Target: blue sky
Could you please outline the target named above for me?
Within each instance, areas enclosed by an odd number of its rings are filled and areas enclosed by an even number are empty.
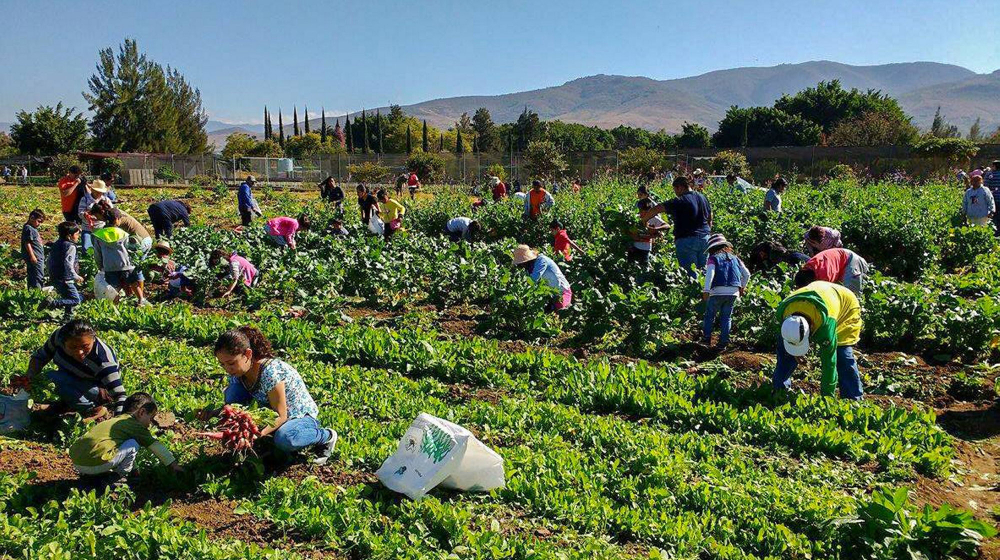
[[[234,122],[260,122],[263,104],[290,114],[293,104],[317,113],[323,105],[329,112],[471,94],[498,94],[550,86],[597,73],[647,76],[667,80],[737,66],[761,66],[824,59],[856,65],[927,60],[957,64],[982,73],[1000,69],[1000,39],[996,34],[1000,11],[999,0],[901,1],[724,1],[660,2],[559,1],[291,2],[191,2],[187,1],[73,2],[2,0],[4,23],[0,38],[0,121],[12,121],[17,110],[61,102],[86,110],[81,93],[94,70],[98,51],[132,36],[153,60],[179,68],[202,93],[204,105],[213,119]]]

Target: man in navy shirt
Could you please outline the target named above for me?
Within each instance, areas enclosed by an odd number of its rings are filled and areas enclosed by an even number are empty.
[[[641,213],[642,220],[648,222],[652,217],[664,212],[670,216],[673,223],[676,253],[679,264],[693,278],[697,278],[698,272],[704,268],[707,258],[706,251],[711,228],[712,218],[710,205],[706,197],[700,192],[692,191],[687,177],[681,176],[672,181],[676,197],[668,201],[658,204],[648,211]]]
[[[190,206],[185,202],[177,200],[164,200],[152,204],[148,208],[148,214],[154,228],[155,236],[158,240],[162,236],[169,238],[173,235],[174,223],[181,222],[186,226],[190,226],[190,221],[189,217],[191,210]]]
[[[252,194],[252,187],[256,185],[256,180],[253,175],[249,175],[243,183],[239,186],[238,195],[238,209],[243,226],[249,226],[252,222],[253,215],[262,216],[260,208]]]

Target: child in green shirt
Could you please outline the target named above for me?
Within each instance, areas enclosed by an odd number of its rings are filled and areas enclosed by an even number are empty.
[[[111,475],[115,479],[125,478],[131,471],[140,447],[148,448],[164,465],[168,466],[175,472],[184,472],[170,450],[150,434],[149,428],[157,411],[157,407],[149,393],[137,392],[128,397],[124,403],[122,414],[94,426],[70,448],[69,453],[75,468],[82,477]]]

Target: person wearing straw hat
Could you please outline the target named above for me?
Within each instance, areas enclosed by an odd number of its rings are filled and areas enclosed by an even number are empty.
[[[842,286],[828,282],[816,281],[791,293],[777,308],[776,316],[780,327],[780,339],[777,349],[777,362],[773,375],[773,385],[776,390],[789,390],[791,386],[791,376],[797,365],[796,358],[807,355],[812,344],[818,349],[821,364],[821,393],[825,396],[832,396],[839,385],[841,398],[860,400],[864,394],[853,347],[858,343],[863,323],[859,301],[852,291]]]
[[[238,193],[238,211],[241,218],[241,224],[245,227],[251,225],[252,221],[254,215],[261,216],[263,215],[257,202],[253,196],[252,191],[252,187],[256,185],[256,178],[252,175],[248,175],[243,183],[239,186]]]
[[[81,225],[81,231],[82,243],[84,250],[89,252],[93,250],[92,232],[105,226],[103,221],[92,215],[90,211],[98,202],[102,202],[109,207],[113,208],[113,203],[105,197],[108,189],[104,181],[98,179],[85,186],[77,207],[78,220]]]
[[[498,176],[491,176],[492,188],[492,197],[494,202],[498,202],[507,197],[507,188],[504,182]]]
[[[706,307],[703,325],[704,344],[710,347],[712,333],[717,315],[719,320],[720,332],[716,347],[719,350],[724,350],[728,344],[731,326],[731,316],[738,297],[744,295],[750,276],[750,272],[739,257],[733,252],[731,243],[721,234],[715,234],[710,237],[707,252],[710,255],[707,260],[703,293],[703,299],[706,303]]]
[[[513,254],[512,264],[528,273],[532,280],[536,282],[544,282],[549,286],[560,291],[561,295],[556,296],[546,307],[546,311],[552,312],[567,308],[572,303],[572,291],[569,283],[556,263],[550,258],[533,251],[528,245],[522,244],[516,247]]]

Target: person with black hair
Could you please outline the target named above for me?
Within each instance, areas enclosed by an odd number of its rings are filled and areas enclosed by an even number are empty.
[[[564,260],[568,261],[572,260],[570,247],[582,253],[583,249],[570,238],[567,231],[563,226],[561,222],[557,220],[552,220],[549,225],[550,231],[554,237],[553,246],[555,253],[563,255]]]
[[[234,251],[228,252],[222,249],[214,249],[210,255],[209,264],[210,268],[214,269],[224,262],[225,270],[219,273],[218,278],[226,282],[225,287],[220,289],[220,298],[224,298],[235,292],[241,294],[248,288],[255,286],[259,277],[257,268],[245,258]]]
[[[554,199],[550,193],[543,188],[543,183],[539,180],[533,180],[531,189],[528,193],[524,200],[524,217],[534,220],[538,218],[544,211],[550,208],[554,205]]]
[[[46,375],[54,384],[62,403],[89,417],[99,417],[106,413],[105,405],[109,405],[115,413],[121,413],[126,396],[116,355],[110,346],[97,337],[95,329],[86,320],[72,320],[53,332],[44,345],[34,352],[30,358],[26,374],[29,380],[39,375],[50,362],[54,362],[56,369]]]
[[[22,228],[20,242],[22,258],[25,262],[27,271],[27,288],[41,289],[45,283],[44,250],[41,235],[38,229],[46,218],[45,213],[40,209],[36,208],[30,212],[26,221]]]
[[[446,223],[445,232],[449,237],[452,242],[457,242],[462,240],[471,241],[482,232],[482,226],[480,222],[467,217],[460,216],[451,219]]]
[[[368,227],[373,212],[379,212],[378,200],[374,195],[370,193],[367,187],[363,184],[358,183],[356,192],[363,226]]]
[[[703,193],[692,190],[687,177],[682,176],[674,179],[673,186],[676,198],[656,205],[651,210],[639,213],[642,220],[647,222],[653,217],[665,212],[672,217],[677,260],[682,268],[693,278],[697,278],[698,272],[704,269],[707,258],[706,251],[712,224],[712,213],[710,204]]]
[[[785,191],[787,187],[787,183],[784,178],[778,177],[771,184],[770,188],[765,195],[764,210],[779,213],[781,212],[782,204],[781,196]]]
[[[319,410],[299,373],[289,364],[275,357],[270,343],[261,331],[253,327],[245,326],[224,332],[217,340],[214,347],[215,356],[229,376],[229,383],[224,394],[225,404],[248,404],[254,401],[275,411],[277,415],[274,425],[261,429],[261,437],[273,434],[274,446],[288,454],[306,449],[313,449],[317,457],[312,462],[325,465],[331,454],[338,438],[336,431],[323,427],[318,420]],[[221,409],[204,409],[197,415],[204,421],[220,414]]]
[[[241,224],[244,228],[252,223],[253,215],[262,216],[263,214],[259,206],[252,193],[252,187],[256,185],[256,178],[252,175],[248,175],[245,180],[238,188],[238,212],[241,218]]]
[[[321,198],[326,201],[334,204],[338,214],[342,214],[343,210],[342,205],[345,198],[345,193],[343,189],[332,176],[328,176],[320,185]]]
[[[868,273],[870,267],[867,261],[853,251],[842,248],[836,248],[823,251],[809,259],[797,273],[794,279],[795,287],[800,288],[818,280],[826,282],[839,283],[853,292],[856,296],[861,297],[864,279]]]
[[[151,434],[149,428],[157,412],[157,405],[148,393],[137,392],[127,398],[119,415],[94,425],[70,447],[69,454],[75,469],[82,477],[107,477],[106,482],[115,482],[126,477],[132,471],[139,449],[144,448],[149,449],[162,463],[176,473],[182,473],[183,469],[169,449]]]
[[[84,176],[80,167],[76,165],[72,165],[69,169],[67,174],[60,179],[57,184],[60,193],[62,212],[65,221],[79,222],[78,205],[81,197],[86,189],[86,177]]]
[[[394,199],[389,198],[388,194],[384,189],[380,189],[377,193],[376,197],[379,203],[379,213],[384,222],[384,235],[386,240],[390,239],[395,232],[402,228],[402,219],[405,214],[406,210],[404,206]]]
[[[670,227],[658,216],[654,216],[646,221],[645,228],[629,232],[634,244],[628,248],[627,257],[628,262],[636,262],[644,266],[648,263],[654,240],[661,237]],[[640,198],[636,203],[641,214],[650,211],[654,205],[651,198]]]
[[[810,257],[828,249],[844,247],[843,245],[840,231],[833,228],[821,226],[813,226],[805,233],[804,244],[805,248],[809,251]]]
[[[276,217],[269,220],[265,223],[264,230],[273,242],[279,247],[287,247],[293,250],[296,248],[296,243],[295,236],[298,231],[306,231],[310,229],[311,225],[311,219],[304,213],[297,218],[282,216]]]
[[[76,306],[83,302],[76,285],[81,284],[85,281],[78,273],[78,267],[76,245],[79,239],[80,230],[79,225],[74,222],[66,221],[61,223],[57,226],[59,238],[52,246],[47,261],[50,280],[59,297],[49,302],[50,307],[62,307],[64,311],[64,319],[70,319]]]
[[[117,209],[112,208],[103,214],[105,226],[93,232],[95,254],[95,258],[98,269],[104,273],[107,284],[128,294],[137,296],[139,306],[148,304],[144,294],[144,283],[145,279],[141,269],[133,264],[127,245],[130,238],[129,234],[118,227],[119,213]]]
[[[782,244],[775,242],[765,241],[757,244],[751,249],[747,260],[748,266],[751,271],[758,272],[769,270],[775,267],[780,263],[784,263],[797,267],[809,260],[809,256],[801,252],[788,250]]]
[[[148,207],[147,212],[151,220],[153,226],[156,239],[163,237],[171,238],[174,230],[176,223],[180,222],[186,227],[190,227],[190,219],[191,207],[186,201],[176,200],[164,200],[152,204]]]

